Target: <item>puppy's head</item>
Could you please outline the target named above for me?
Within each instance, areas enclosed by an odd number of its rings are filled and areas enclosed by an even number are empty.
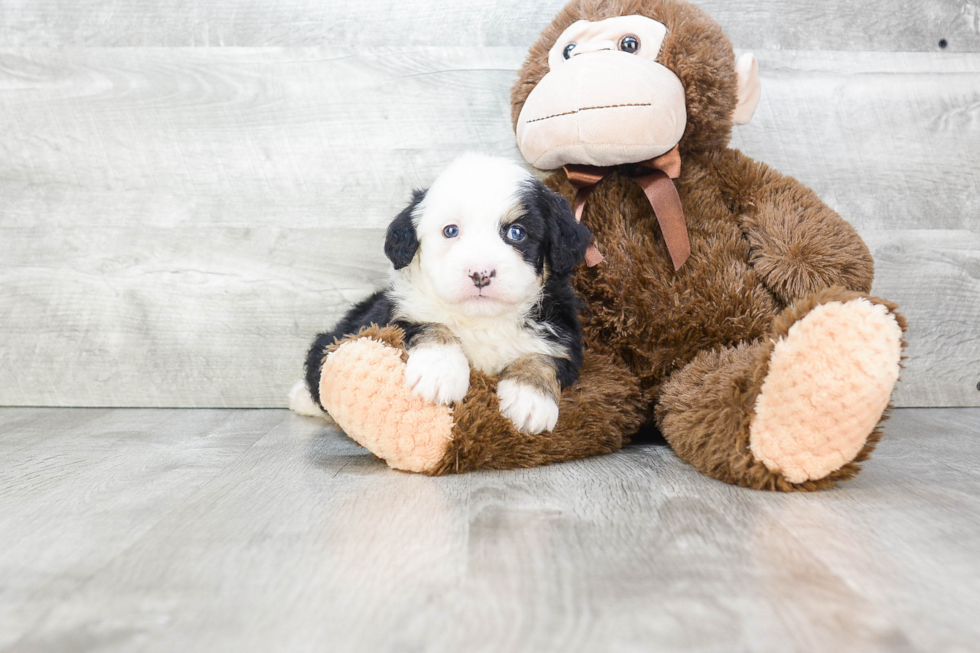
[[[582,261],[591,237],[590,230],[576,221],[567,201],[549,189],[518,165],[504,159],[470,154],[459,158],[425,191],[416,191],[411,204],[390,224],[384,250],[396,269],[411,277],[411,281],[462,313],[495,316],[535,302],[548,275],[565,277]]]

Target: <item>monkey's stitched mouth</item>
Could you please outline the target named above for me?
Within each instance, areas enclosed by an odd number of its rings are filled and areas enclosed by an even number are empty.
[[[528,120],[526,124],[547,120],[552,118],[576,114],[581,112],[595,110],[613,108],[638,107],[652,106],[652,103],[626,103],[624,104],[607,105],[599,106],[587,107],[565,112]]]

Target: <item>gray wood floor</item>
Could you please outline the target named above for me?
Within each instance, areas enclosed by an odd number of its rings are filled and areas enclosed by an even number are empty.
[[[330,426],[280,410],[5,409],[0,415],[0,651],[304,651],[631,651],[640,650],[759,651],[969,651],[980,641],[980,409],[906,409],[897,411],[875,458],[858,479],[841,488],[814,495],[774,495],[743,490],[707,480],[659,445],[638,445],[614,455],[536,470],[486,473],[435,479],[391,471]]]

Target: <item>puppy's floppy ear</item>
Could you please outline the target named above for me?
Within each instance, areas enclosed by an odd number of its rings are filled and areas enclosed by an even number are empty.
[[[592,233],[587,227],[576,220],[570,205],[564,197],[546,187],[543,183],[535,179],[533,183],[532,194],[547,225],[547,237],[548,243],[547,254],[552,272],[557,275],[568,274],[584,260],[585,254],[592,239]]]
[[[402,269],[411,263],[419,247],[419,243],[412,217],[415,209],[425,196],[426,190],[415,190],[413,194],[413,198],[410,204],[392,221],[387,230],[384,251],[396,270]]]

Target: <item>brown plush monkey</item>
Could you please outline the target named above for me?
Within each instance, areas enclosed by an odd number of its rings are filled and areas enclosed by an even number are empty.
[[[513,118],[521,151],[533,166],[553,171],[546,182],[569,199],[596,237],[589,267],[580,270],[575,284],[588,303],[583,319],[588,354],[578,383],[563,392],[556,430],[533,436],[517,432],[499,412],[494,379],[473,371],[468,397],[452,409],[424,404],[404,387],[401,335],[395,328],[373,328],[338,343],[324,361],[320,388],[323,404],[347,433],[395,468],[434,474],[548,464],[617,450],[643,425],[656,425],[679,456],[713,478],[761,490],[814,490],[855,475],[881,435],[881,425],[899,370],[905,323],[891,302],[867,296],[874,276],[871,255],[856,232],[803,185],[728,148],[732,124],[748,121],[759,98],[757,67],[751,54],[737,60],[722,29],[697,7],[682,0],[573,0],[534,43],[512,94]]]

